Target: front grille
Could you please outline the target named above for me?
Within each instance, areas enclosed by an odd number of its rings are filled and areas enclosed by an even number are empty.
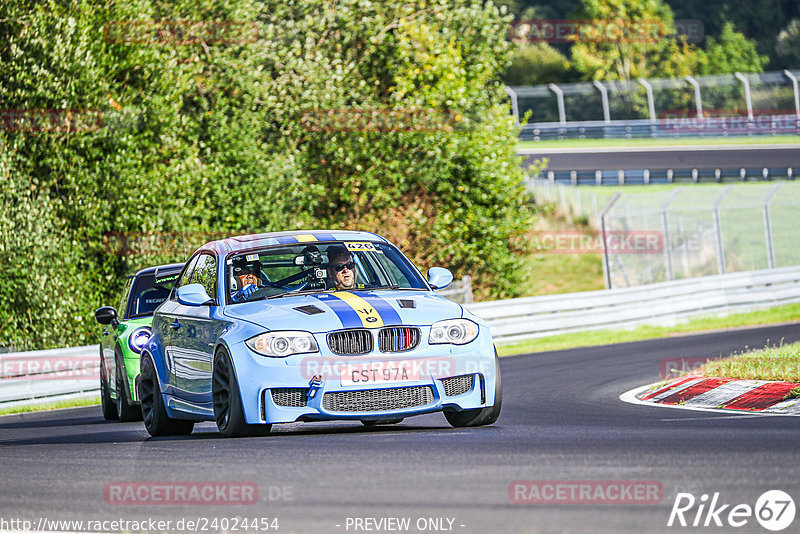
[[[465,393],[471,389],[473,385],[474,375],[462,375],[459,376],[442,379],[442,383],[446,396],[456,396]]]
[[[366,354],[372,351],[373,347],[373,340],[371,332],[365,329],[355,329],[329,333],[327,336],[328,345],[333,353],[340,355],[357,355]]]
[[[323,400],[323,408],[328,411],[337,412],[385,411],[422,406],[432,403],[434,399],[432,390],[430,386],[416,386],[399,388],[325,393]]]
[[[413,327],[392,327],[379,330],[378,338],[379,350],[382,352],[401,352],[414,349],[420,343],[420,329]]]
[[[307,388],[275,388],[271,390],[272,399],[277,406],[291,407],[305,407],[307,404]]]

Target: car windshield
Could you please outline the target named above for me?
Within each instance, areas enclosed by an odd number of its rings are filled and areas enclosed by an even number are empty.
[[[307,243],[265,248],[231,255],[226,260],[226,279],[228,287],[229,302],[236,303],[303,293],[345,290],[394,289],[426,290],[427,286],[416,270],[400,252],[392,246],[384,243],[363,241],[359,242],[343,242]]]
[[[129,310],[127,310],[129,319],[140,317],[152,316],[156,308],[169,297],[172,288],[178,273],[173,276],[160,275],[159,280],[156,281],[155,273],[151,272],[137,276],[131,294]]]

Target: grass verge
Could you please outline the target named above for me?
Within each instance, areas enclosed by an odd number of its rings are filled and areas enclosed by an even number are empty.
[[[601,256],[597,254],[552,254],[534,251],[524,258],[523,271],[525,281],[520,293],[522,297],[567,293],[604,289],[604,282]],[[558,210],[554,204],[543,204],[537,207],[538,217],[527,239],[532,239],[541,231],[557,231],[595,233],[585,219],[577,219],[573,216]]]
[[[701,372],[707,376],[741,379],[800,382],[800,342],[776,347],[768,347],[737,354],[725,359],[710,361],[703,366]]]
[[[535,142],[531,141],[520,141],[518,145],[519,149],[542,148],[559,148],[622,147],[641,146],[639,147],[682,146],[749,145],[784,144],[800,143],[800,136],[794,135],[783,135],[779,136],[741,137],[717,137],[666,139],[581,139],[551,140]]]
[[[70,400],[59,401],[51,403],[37,404],[27,405],[10,408],[4,408],[0,409],[0,416],[19,413],[24,413],[60,409],[78,407],[91,406],[100,404],[100,396],[87,398]]]
[[[800,320],[800,303],[796,303],[753,312],[732,314],[725,317],[709,316],[698,317],[677,325],[665,327],[653,326],[642,326],[627,330],[602,330],[572,333],[529,340],[516,343],[497,346],[499,356],[505,356],[591,346],[607,345],[611,344],[669,337],[677,335],[696,333],[746,326],[766,325]]]

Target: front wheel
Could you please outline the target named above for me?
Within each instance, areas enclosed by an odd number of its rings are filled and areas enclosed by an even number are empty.
[[[140,408],[132,404],[128,401],[129,391],[129,384],[127,380],[127,371],[122,356],[118,353],[116,356],[116,369],[117,413],[119,420],[125,422],[137,421],[142,420],[142,413]]]
[[[494,404],[490,407],[458,411],[454,410],[445,410],[444,414],[448,422],[454,427],[471,427],[489,425],[495,422],[498,418],[500,414],[502,403],[502,382],[499,364],[499,358],[495,349],[495,371],[496,375],[494,399]]]
[[[152,436],[181,435],[187,435],[191,433],[195,422],[173,419],[167,415],[154,363],[149,355],[142,355],[139,385],[139,395],[144,423],[148,433]]]
[[[212,394],[214,417],[218,428],[224,437],[264,436],[271,431],[271,425],[265,424],[252,425],[246,423],[243,410],[238,383],[230,357],[226,351],[222,348],[217,351],[214,359],[212,381]]]
[[[118,419],[117,407],[108,390],[108,383],[104,358],[101,355],[100,370],[100,383],[101,405],[102,413],[105,420],[114,420]]]

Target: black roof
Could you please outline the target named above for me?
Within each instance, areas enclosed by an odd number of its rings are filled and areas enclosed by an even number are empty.
[[[176,274],[180,272],[185,264],[183,263],[174,263],[172,264],[168,264],[144,268],[133,274],[128,276],[129,278],[138,277],[144,275],[154,274],[156,277],[167,273]]]

